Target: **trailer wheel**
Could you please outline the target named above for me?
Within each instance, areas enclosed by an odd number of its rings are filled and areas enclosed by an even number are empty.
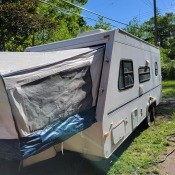
[[[155,121],[156,111],[154,105],[150,110],[150,112],[151,122]]]
[[[146,118],[143,120],[143,124],[144,128],[146,128],[150,127],[151,123],[151,116],[150,111],[149,111]]]

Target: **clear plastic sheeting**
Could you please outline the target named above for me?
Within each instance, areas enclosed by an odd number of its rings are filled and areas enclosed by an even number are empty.
[[[20,112],[25,116],[27,120],[27,124],[31,132],[44,128],[48,125],[53,123],[58,120],[65,117],[70,116],[84,110],[92,107],[92,83],[90,73],[89,66],[69,71],[63,72],[50,76],[44,78],[22,86],[19,88],[15,88],[14,91],[11,91],[10,100],[13,105],[13,109],[17,111],[20,108],[16,108],[16,106],[20,107],[22,111],[19,111],[18,115],[21,115]]]

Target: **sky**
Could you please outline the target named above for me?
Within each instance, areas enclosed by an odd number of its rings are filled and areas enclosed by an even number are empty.
[[[145,21],[150,19],[150,17],[152,17],[154,13],[153,8],[153,0],[88,0],[88,2],[84,7],[90,10],[105,16],[122,22],[128,24],[132,19],[136,17],[139,21],[141,24]],[[174,12],[175,14],[175,0],[157,0],[157,8],[160,14],[162,15],[168,12]],[[85,11],[83,11],[82,15],[93,19],[98,20],[97,16],[89,13]],[[113,25],[120,28],[124,28],[126,26],[111,21],[105,20],[106,22],[110,22],[112,26]],[[85,18],[88,24],[93,26],[96,22],[92,20]]]

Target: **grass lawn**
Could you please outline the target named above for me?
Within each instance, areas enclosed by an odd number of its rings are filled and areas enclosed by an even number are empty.
[[[167,116],[166,118],[167,113],[165,111],[162,115],[162,112],[161,112],[162,118],[158,117],[155,124],[154,124],[149,128],[145,130],[140,131],[140,132],[139,136],[136,136],[129,146],[121,155],[118,159],[113,165],[108,172],[108,175],[113,175],[122,174],[126,175],[133,174],[149,174],[153,173],[155,174],[159,174],[159,172],[156,161],[158,161],[162,159],[163,154],[166,150],[167,146],[171,146],[172,142],[167,141],[166,136],[175,133],[175,112],[172,111],[171,115]],[[163,84],[163,97],[175,97],[175,81],[165,81],[161,84]],[[160,110],[163,111],[162,109]]]
[[[162,83],[163,93],[163,97],[166,97],[167,98],[175,96],[175,81],[173,80],[169,81],[163,81]]]

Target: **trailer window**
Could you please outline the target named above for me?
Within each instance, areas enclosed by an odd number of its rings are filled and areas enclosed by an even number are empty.
[[[158,65],[156,61],[155,63],[155,74],[157,77],[158,73]]]
[[[144,67],[140,67],[138,71],[139,75],[139,82],[142,83],[150,80],[150,67],[146,66]]]
[[[133,87],[134,85],[134,79],[133,66],[133,62],[130,60],[122,60],[120,63],[119,78],[119,82],[118,84],[119,90],[122,90]]]

